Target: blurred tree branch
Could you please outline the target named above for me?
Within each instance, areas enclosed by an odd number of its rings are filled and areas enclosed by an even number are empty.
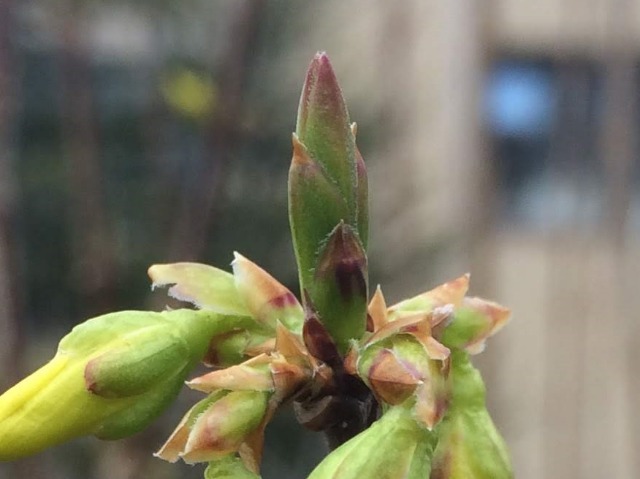
[[[229,37],[228,48],[219,67],[218,100],[210,125],[206,129],[203,173],[189,180],[193,182],[193,187],[183,192],[183,197],[179,204],[179,211],[174,215],[175,221],[169,248],[168,259],[173,260],[193,260],[201,257],[205,247],[208,231],[214,219],[215,211],[220,208],[220,202],[223,190],[223,182],[227,165],[238,153],[243,110],[243,93],[250,67],[262,12],[266,3],[262,0],[247,0],[237,5]]]
[[[84,303],[82,307],[83,313],[91,315],[106,311],[113,304],[115,293],[116,259],[113,234],[109,226],[103,195],[104,180],[100,165],[98,137],[94,105],[89,58],[86,42],[82,34],[83,4],[72,1],[66,4],[62,18],[61,31],[60,71],[61,77],[61,122],[64,146],[68,163],[68,175],[70,195],[69,213],[71,225],[72,271],[74,278],[73,284],[77,286]]]
[[[22,371],[23,329],[20,323],[24,313],[24,304],[23,295],[24,283],[17,264],[19,255],[15,231],[19,208],[18,184],[14,170],[13,162],[16,154],[14,129],[18,95],[15,74],[15,59],[13,53],[12,37],[15,3],[11,0],[0,0],[0,391],[4,391],[20,378]],[[12,477],[39,477],[40,470],[34,461],[26,460],[6,467]]]
[[[0,0],[0,369],[0,390],[4,390],[20,376],[19,367],[20,360],[19,345],[21,339],[19,318],[22,309],[18,286],[18,274],[16,266],[17,256],[15,234],[15,224],[17,205],[17,186],[12,165],[15,151],[12,132],[15,108],[14,100],[16,96],[14,91],[15,83],[10,35],[13,16],[13,0]]]

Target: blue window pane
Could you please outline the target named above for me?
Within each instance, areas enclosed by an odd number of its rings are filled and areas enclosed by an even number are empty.
[[[487,120],[494,135],[503,136],[536,137],[547,135],[551,131],[555,110],[555,92],[551,70],[535,64],[515,62],[504,62],[497,65],[490,75],[487,87],[486,102],[486,108]]]

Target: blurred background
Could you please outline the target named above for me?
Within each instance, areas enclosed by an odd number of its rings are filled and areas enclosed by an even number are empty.
[[[59,337],[81,320],[110,310],[163,308],[163,293],[151,295],[145,269],[153,263],[192,259],[226,268],[237,249],[296,290],[296,277],[287,220],[286,183],[298,97],[308,62],[317,50],[327,50],[340,79],[370,172],[372,284],[381,283],[391,303],[471,270],[473,294],[489,296],[513,308],[513,320],[476,360],[487,382],[490,409],[511,450],[518,478],[640,478],[640,329],[637,279],[640,273],[640,0],[636,0],[346,1],[185,0],[181,1],[0,0],[0,392],[52,356]],[[150,457],[198,395],[187,394],[148,431],[123,442],[103,443],[88,437],[20,462],[0,465],[0,478],[202,478],[202,468],[167,464]],[[322,438],[310,432],[296,437],[290,415],[285,411],[270,430],[263,477],[303,478],[325,452]]]

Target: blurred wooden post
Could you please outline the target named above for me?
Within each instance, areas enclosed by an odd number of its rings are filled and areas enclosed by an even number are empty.
[[[590,97],[589,71],[583,63],[559,54],[555,57],[557,76],[557,125],[551,139],[550,161],[552,166],[551,174],[562,182],[563,188],[575,199],[569,206],[572,210],[569,218],[558,217],[553,208],[546,212],[550,224],[556,223],[545,232],[543,246],[546,250],[549,274],[546,280],[546,296],[541,308],[543,315],[539,320],[544,322],[544,350],[537,360],[544,371],[543,396],[545,428],[543,435],[543,476],[570,478],[579,470],[584,441],[581,436],[584,386],[586,322],[590,313],[588,304],[580,300],[589,273],[587,261],[592,235],[576,233],[580,226],[581,202],[585,201],[583,184],[589,148],[585,141],[589,136],[589,113],[587,108]],[[567,436],[577,438],[572,441],[566,441]]]
[[[607,191],[606,204],[607,216],[603,218],[607,234],[620,248],[624,245],[626,234],[627,218],[630,205],[634,156],[638,152],[634,145],[637,138],[638,111],[637,54],[633,39],[633,31],[638,25],[633,15],[632,0],[614,0],[609,2],[607,15],[608,19],[607,38],[604,55],[604,95],[603,128],[601,142],[601,157],[604,167]]]
[[[611,406],[611,411],[598,411],[607,416],[606,428],[602,433],[618,439],[618,447],[612,448],[611,461],[618,465],[618,471],[601,471],[620,477],[640,471],[640,419],[637,412],[638,399],[640,395],[640,381],[637,376],[640,363],[640,327],[638,323],[638,310],[632,306],[637,295],[637,280],[640,267],[627,264],[628,216],[631,201],[634,160],[638,155],[638,125],[640,118],[638,104],[637,47],[634,43],[637,26],[634,7],[637,2],[630,0],[612,0],[607,3],[605,48],[603,54],[604,80],[604,110],[600,152],[605,176],[606,191],[603,224],[604,235],[611,249],[611,293],[614,310],[609,312],[605,337],[599,337],[599,344],[606,340],[607,351],[615,356],[607,361],[609,369],[605,379],[609,381],[598,385],[600,389],[606,389],[600,395],[608,395],[615,391],[619,392],[605,403]],[[599,335],[605,334],[600,326]]]

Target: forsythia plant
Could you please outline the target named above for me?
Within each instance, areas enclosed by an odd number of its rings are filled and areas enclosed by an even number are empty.
[[[325,433],[332,451],[311,474],[308,479],[355,478],[400,479],[500,479],[513,477],[506,448],[485,407],[485,384],[469,360],[509,318],[509,311],[494,302],[467,296],[468,274],[389,307],[379,286],[370,297],[367,272],[368,192],[365,165],[355,142],[356,126],[351,123],[335,74],[325,53],[318,53],[311,62],[301,95],[289,179],[289,213],[300,283],[300,300],[262,268],[235,252],[231,273],[203,264],[183,263],[152,266],[148,271],[154,286],[169,286],[168,294],[196,307],[162,312],[126,311],[93,318],[75,327],[61,342],[53,360],[0,396],[0,459],[8,462],[82,435],[94,435],[102,439],[119,439],[146,428],[174,399],[192,370],[200,360],[212,368],[207,374],[186,381],[187,386],[205,394],[188,412],[155,456],[171,462],[208,463],[204,478],[258,478],[265,429],[278,408],[291,402],[301,425]]]

